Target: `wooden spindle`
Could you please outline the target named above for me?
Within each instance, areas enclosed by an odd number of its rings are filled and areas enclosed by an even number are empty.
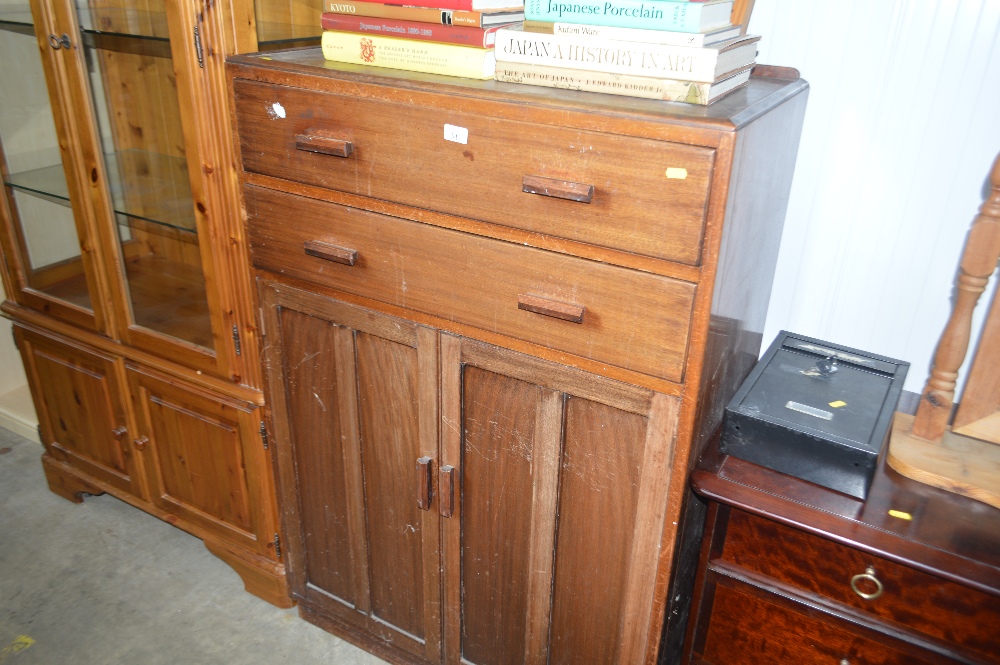
[[[993,163],[990,177],[991,191],[973,222],[965,244],[956,285],[956,299],[950,318],[942,334],[914,421],[912,435],[931,441],[939,441],[947,427],[953,404],[958,372],[965,358],[969,344],[973,311],[1000,257],[1000,154]]]
[[[754,5],[755,0],[735,0],[731,13],[731,24],[741,26],[741,34],[746,34],[747,27]]]

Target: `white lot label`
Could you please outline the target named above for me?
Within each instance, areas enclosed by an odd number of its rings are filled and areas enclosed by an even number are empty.
[[[463,144],[468,144],[468,129],[463,127],[446,124],[444,126],[444,136],[445,140]]]

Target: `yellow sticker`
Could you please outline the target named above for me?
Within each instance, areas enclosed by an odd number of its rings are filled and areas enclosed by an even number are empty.
[[[847,403],[843,401],[839,400],[829,403],[829,406],[833,408],[840,408],[847,405]]]
[[[912,515],[906,512],[895,510],[889,510],[888,513],[890,516],[898,518],[909,521],[912,520]]]
[[[670,167],[666,169],[666,177],[669,179],[686,179],[687,175],[687,170],[684,168],[674,167]]]
[[[35,640],[26,635],[18,635],[12,643],[7,646],[0,649],[0,663],[7,659],[7,656],[17,653],[26,649],[35,644]]]

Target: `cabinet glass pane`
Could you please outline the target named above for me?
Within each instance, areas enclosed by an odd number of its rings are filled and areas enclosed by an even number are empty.
[[[133,323],[137,325],[203,347],[212,347],[211,325],[190,182],[174,66],[163,0],[144,2],[138,10],[134,2],[127,7],[104,2],[77,0],[84,52],[93,95],[113,204]]]
[[[3,148],[2,174],[15,232],[13,242],[28,288],[88,310],[92,309],[81,256],[81,250],[63,166],[44,73],[28,4],[22,3],[0,5],[0,61],[7,64],[0,68],[0,90],[3,96],[0,106],[0,138]]]
[[[259,50],[266,50],[294,46],[318,44],[322,31],[320,21],[324,0],[254,0],[255,14]]]

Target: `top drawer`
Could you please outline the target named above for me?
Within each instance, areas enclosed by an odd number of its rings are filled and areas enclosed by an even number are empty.
[[[777,579],[806,591],[850,606],[886,621],[912,629],[993,660],[1000,651],[1000,599],[987,594],[929,574],[739,510],[731,510],[721,558],[746,569]]]
[[[705,215],[715,150],[672,143],[492,118],[458,111],[392,103],[236,79],[233,86],[244,170],[254,172],[686,264],[699,265]],[[466,144],[446,139],[446,124],[467,131]]]

